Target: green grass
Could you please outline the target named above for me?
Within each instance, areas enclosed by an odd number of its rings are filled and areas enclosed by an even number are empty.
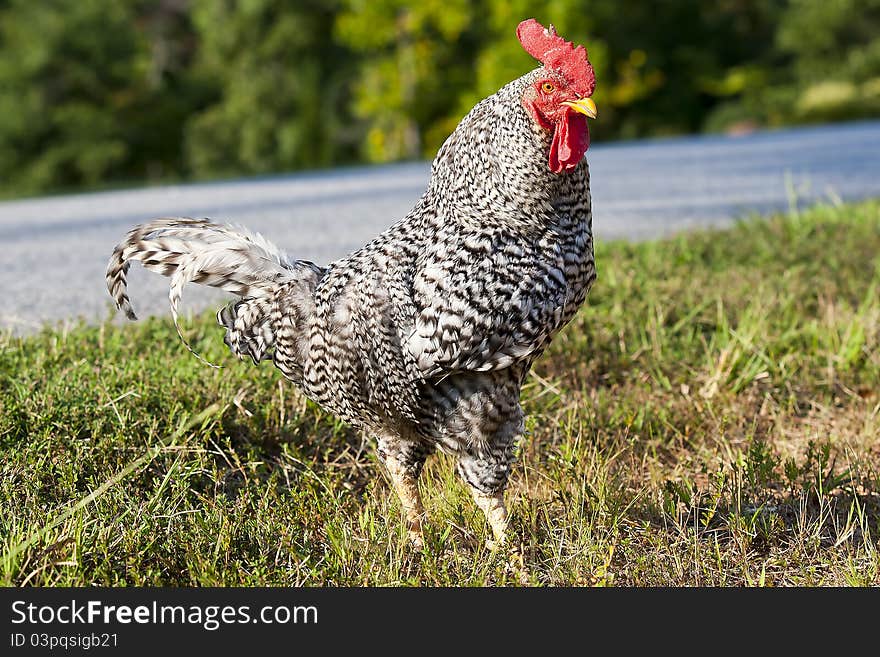
[[[309,403],[271,367],[239,363],[227,353],[210,315],[196,319],[186,329],[194,347],[224,369],[209,369],[187,353],[166,317],[125,325],[117,320],[95,327],[45,330],[35,337],[0,337],[0,582],[9,585],[544,585],[878,585],[880,577],[880,201],[742,222],[731,230],[696,233],[658,242],[599,244],[599,278],[584,308],[538,363],[523,392],[529,434],[522,443],[508,495],[516,554],[486,552],[487,527],[445,456],[432,459],[422,482],[430,520],[425,550],[413,553],[407,544],[398,506],[367,440]]]

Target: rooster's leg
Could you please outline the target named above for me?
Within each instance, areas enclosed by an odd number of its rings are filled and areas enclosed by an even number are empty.
[[[471,486],[471,491],[474,499],[478,507],[484,512],[493,533],[494,539],[487,541],[487,546],[492,550],[496,549],[502,546],[506,543],[506,532],[508,524],[507,511],[504,502],[504,495],[503,490],[492,494],[487,494]]]
[[[457,468],[459,475],[468,484],[475,502],[485,515],[493,534],[493,539],[487,541],[487,546],[493,550],[505,544],[508,519],[504,498],[504,493],[506,489],[512,455],[512,444],[500,441],[497,444],[472,451],[476,445],[460,456]]]
[[[380,439],[378,452],[392,481],[404,512],[409,538],[414,547],[421,548],[423,544],[422,523],[425,514],[418,485],[418,478],[430,450],[418,444],[397,440],[393,439]]]

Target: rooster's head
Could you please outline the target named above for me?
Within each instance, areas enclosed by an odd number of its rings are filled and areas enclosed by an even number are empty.
[[[543,64],[541,72],[525,90],[522,103],[539,126],[552,134],[549,155],[549,167],[555,174],[571,170],[577,166],[588,148],[590,140],[586,117],[595,118],[597,114],[596,106],[591,97],[595,87],[595,75],[583,46],[575,46],[556,34],[554,27],[545,28],[534,19],[528,19],[518,24],[517,35],[524,49]]]

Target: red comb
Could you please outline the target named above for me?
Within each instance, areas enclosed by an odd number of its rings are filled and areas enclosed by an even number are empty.
[[[593,93],[595,86],[595,77],[593,69],[587,58],[587,52],[583,46],[576,46],[557,35],[554,27],[544,28],[536,19],[526,19],[517,26],[517,35],[524,49],[546,67],[561,73],[581,96],[588,96]]]

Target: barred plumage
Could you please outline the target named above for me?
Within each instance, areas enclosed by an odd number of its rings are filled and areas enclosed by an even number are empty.
[[[305,261],[293,260],[268,241],[245,230],[194,219],[160,219],[134,228],[114,252],[107,270],[107,287],[119,307],[135,318],[126,291],[126,275],[131,259],[171,278],[170,300],[175,324],[182,287],[191,281],[224,289],[241,298],[218,312],[218,322],[226,328],[226,342],[234,353],[257,362],[271,358],[282,373],[325,409],[373,435],[404,506],[413,539],[418,540],[422,513],[416,481],[426,457],[436,448],[457,455],[459,475],[469,484],[499,540],[503,540],[505,520],[503,498],[515,446],[524,429],[519,389],[533,362],[578,309],[595,278],[588,169],[582,156],[589,139],[567,136],[587,127],[574,113],[591,106],[575,94],[547,100],[538,96],[549,80],[565,92],[563,74],[543,66],[509,84],[473,108],[441,148],[433,164],[429,187],[410,213],[358,251],[323,268]],[[585,70],[582,62],[571,70]]]

